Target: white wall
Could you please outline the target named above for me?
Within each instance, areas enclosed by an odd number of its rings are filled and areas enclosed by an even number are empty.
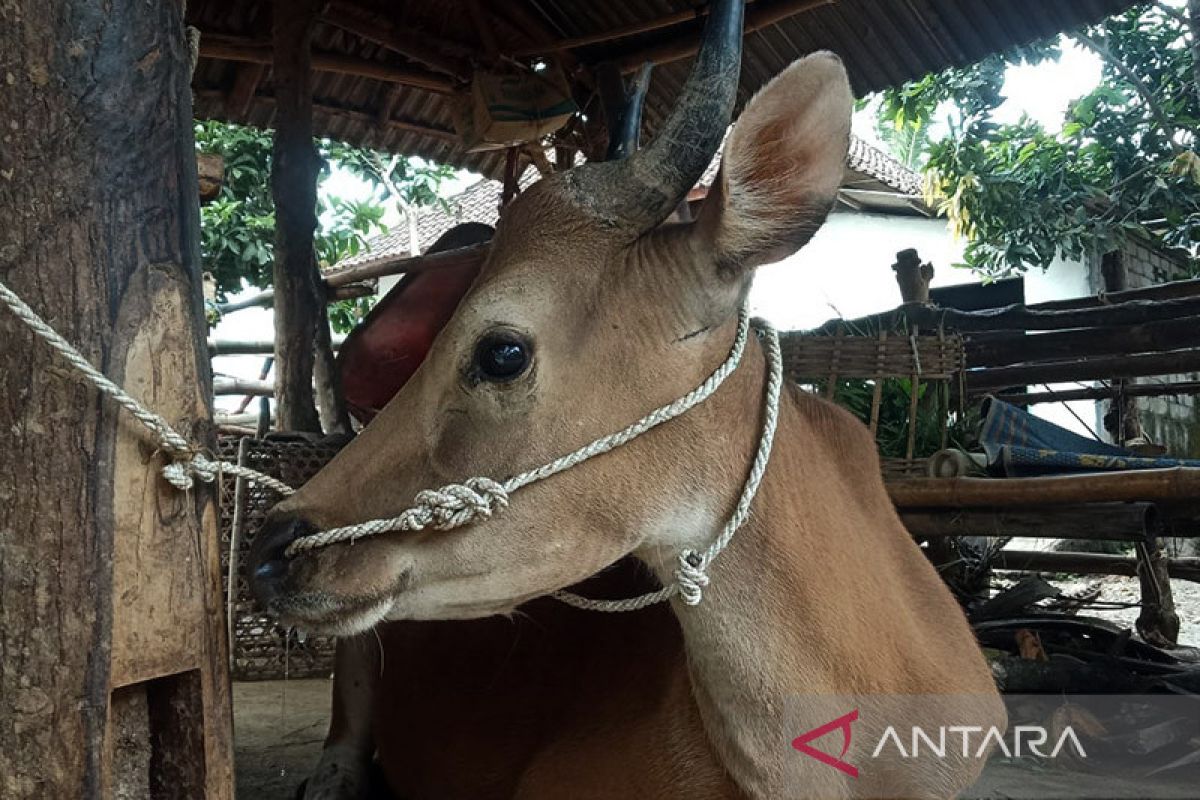
[[[807,246],[784,261],[758,269],[750,297],[752,313],[765,318],[781,330],[810,329],[836,317],[854,318],[891,309],[901,302],[891,266],[898,251],[915,247],[923,260],[934,263],[934,288],[980,282],[980,278],[969,270],[951,266],[962,261],[963,241],[956,241],[947,228],[946,220],[841,211],[833,213]],[[1033,303],[1092,294],[1088,268],[1084,263],[1058,260],[1047,271],[1033,270],[1025,275],[1026,302]],[[1035,413],[1077,433],[1090,436],[1087,427],[1096,430],[1097,413],[1094,402],[1075,402],[1069,411],[1063,404],[1045,404],[1033,407]],[[1087,428],[1071,413],[1086,421]]]
[[[786,260],[758,269],[751,295],[752,311],[782,330],[813,328],[835,317],[853,318],[894,308],[901,300],[891,267],[899,250],[916,247],[922,259],[935,264],[934,288],[978,281],[971,272],[949,267],[962,258],[962,246],[951,238],[944,220],[846,212],[833,213],[807,246]]]

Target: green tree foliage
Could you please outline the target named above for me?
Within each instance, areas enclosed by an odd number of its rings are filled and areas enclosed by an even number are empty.
[[[885,93],[880,104],[881,121],[899,131],[928,123],[944,102],[956,106],[947,136],[926,146],[926,196],[966,240],[965,262],[986,275],[1000,276],[1050,264],[1057,255],[1073,259],[1114,250],[1132,233],[1195,253],[1200,242],[1200,161],[1195,150],[1195,130],[1200,118],[1200,93],[1194,56],[1197,34],[1177,2],[1140,7],[1069,37],[1099,56],[1103,65],[1102,84],[1070,105],[1062,131],[1052,133],[1027,117],[1014,124],[995,123],[992,112],[1000,105],[1005,70],[1012,64],[1054,58],[1059,52],[1055,42],[992,58],[970,67],[935,74]]]
[[[201,208],[201,252],[204,269],[214,276],[219,301],[249,285],[260,289],[271,286],[274,238],[274,209],[270,186],[271,132],[213,121],[197,122],[194,134],[199,151],[220,154],[224,160],[224,180],[219,196]],[[382,229],[387,202],[397,202],[405,213],[439,201],[438,192],[443,181],[454,173],[449,167],[396,157],[325,140],[316,142],[324,164],[320,177],[323,182],[335,165],[355,173],[376,187],[375,197],[366,201],[353,201],[318,192],[318,228],[315,239],[315,256],[323,269],[360,252],[367,236]],[[330,307],[330,318],[334,329],[343,332],[354,326],[370,306],[370,298],[343,301]],[[373,165],[389,168],[386,174],[371,170]]]

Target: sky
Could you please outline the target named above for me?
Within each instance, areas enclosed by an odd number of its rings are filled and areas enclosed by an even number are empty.
[[[1049,130],[1060,130],[1068,102],[1085,94],[1099,82],[1101,68],[1099,58],[1073,44],[1064,47],[1062,57],[1056,62],[1010,68],[1006,76],[1004,91],[1007,100],[997,111],[997,121],[1014,122],[1024,114],[1040,122]],[[268,340],[272,338],[271,314],[261,309],[250,309],[227,316],[210,335],[214,338],[232,340]],[[321,187],[322,192],[347,199],[365,200],[372,195],[372,187],[347,171],[335,169]],[[257,379],[263,358],[255,357],[220,357],[213,359],[216,373]],[[455,177],[443,185],[443,196],[449,197],[462,191],[479,179],[478,175],[461,170]],[[878,144],[870,113],[859,113],[854,120],[854,132],[867,141]],[[803,292],[804,274],[797,271],[788,281],[795,284],[780,286],[778,280],[771,281],[771,292],[794,297]],[[394,209],[389,209],[383,221],[390,227],[401,223],[400,214]],[[218,398],[218,408],[228,409],[237,404],[239,398]],[[886,310],[886,306],[862,312]]]

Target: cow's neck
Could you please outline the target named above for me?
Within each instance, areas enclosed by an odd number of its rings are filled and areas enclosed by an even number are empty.
[[[779,798],[787,787],[787,766],[794,761],[786,710],[807,692],[822,693],[830,690],[814,652],[812,627],[822,620],[807,618],[800,598],[806,593],[796,582],[805,580],[804,556],[784,539],[801,533],[795,481],[785,477],[795,457],[786,439],[804,426],[786,390],[781,405],[780,427],[768,471],[754,503],[751,517],[709,569],[710,583],[699,606],[689,608],[677,599],[672,601],[683,631],[696,699],[709,737],[726,768],[750,798]],[[763,369],[759,347],[747,348],[746,362],[711,406],[692,420],[693,425],[707,427],[703,433],[694,429],[680,434],[715,437],[714,467],[704,471],[713,489],[685,501],[699,504],[716,497],[725,507],[707,514],[681,511],[681,519],[704,520],[690,536],[687,546],[702,551],[715,536],[740,491],[743,478],[761,430],[749,427],[761,419]],[[681,547],[656,543],[638,552],[664,582],[671,582]],[[746,420],[746,426],[730,426],[729,420]]]

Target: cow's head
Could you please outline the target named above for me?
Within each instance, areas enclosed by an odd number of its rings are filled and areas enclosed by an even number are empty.
[[[847,148],[851,95],[843,66],[833,54],[816,54],[790,66],[750,101],[726,144],[721,174],[696,223],[660,226],[701,175],[720,143],[733,106],[740,58],[740,0],[715,4],[702,51],[675,110],[652,144],[625,161],[584,165],[539,181],[506,208],[481,273],[413,376],[371,424],[307,485],[276,508],[251,553],[257,593],[285,621],[314,629],[352,632],[387,619],[472,618],[510,611],[526,600],[580,581],[639,548],[669,547],[699,489],[689,477],[689,460],[704,453],[706,441],[686,453],[664,433],[687,415],[617,450],[518,491],[507,509],[490,519],[450,531],[394,532],[284,557],[285,546],[298,535],[400,513],[419,491],[481,475],[500,480],[561,456],[687,392],[726,357],[753,267],[793,253],[819,228],[836,194]],[[742,467],[730,468],[725,494],[735,493]],[[726,420],[741,438],[753,439],[749,419],[744,430]],[[720,519],[705,520],[704,536],[716,532]]]

